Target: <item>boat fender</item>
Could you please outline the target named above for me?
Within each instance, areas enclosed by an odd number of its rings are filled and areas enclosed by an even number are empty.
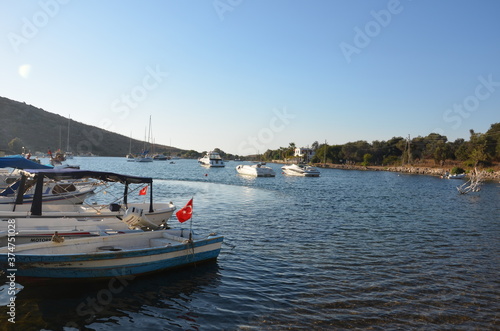
[[[122,221],[127,224],[130,229],[142,228],[146,227],[152,229],[156,229],[160,226],[150,221],[144,213],[143,209],[135,207],[129,207],[126,211],[123,217]]]

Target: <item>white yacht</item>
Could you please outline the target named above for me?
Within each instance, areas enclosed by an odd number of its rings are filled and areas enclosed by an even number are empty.
[[[213,151],[209,151],[206,155],[201,158],[198,159],[199,163],[205,166],[212,167],[223,167],[226,165],[225,164],[222,158],[219,154],[219,153]]]
[[[286,165],[281,167],[281,170],[282,168],[284,174],[293,176],[314,177],[319,177],[320,173],[316,168],[311,166],[299,164],[289,164],[291,165]]]
[[[275,173],[273,169],[271,167],[265,166],[260,163],[252,165],[237,165],[236,170],[239,174],[257,177],[275,177]]]

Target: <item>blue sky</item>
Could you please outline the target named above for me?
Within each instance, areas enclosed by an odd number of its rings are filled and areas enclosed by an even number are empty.
[[[500,121],[500,2],[495,0],[473,1],[392,0],[388,1],[316,0],[210,0],[106,1],[46,0],[32,1],[0,0],[0,95],[30,104],[75,120],[142,140],[151,115],[154,142],[200,151],[218,148],[230,153],[245,155],[290,145],[307,146],[316,141],[337,144],[360,140],[387,140],[395,136],[425,136],[432,132],[443,134],[450,140],[469,137],[469,129],[484,133],[492,124]]]

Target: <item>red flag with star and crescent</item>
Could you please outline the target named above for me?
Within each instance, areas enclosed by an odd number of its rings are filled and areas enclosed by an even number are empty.
[[[139,192],[139,195],[146,195],[147,193],[148,186],[143,187]]]
[[[182,223],[188,220],[192,217],[193,209],[193,199],[192,199],[188,201],[188,202],[185,206],[178,211],[177,210],[176,214],[178,221]]]

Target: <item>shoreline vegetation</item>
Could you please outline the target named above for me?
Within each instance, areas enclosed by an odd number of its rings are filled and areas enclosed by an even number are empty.
[[[424,166],[375,166],[348,165],[342,164],[315,164],[313,165],[319,168],[326,168],[347,170],[370,171],[385,171],[402,173],[411,174],[415,174],[437,176],[443,176],[447,173],[451,172],[449,168],[432,167]],[[482,175],[484,180],[493,180],[495,181],[500,180],[500,170],[494,171],[483,171]],[[469,172],[466,172],[466,176],[468,177]]]
[[[262,160],[272,160],[279,163],[308,163],[321,168],[329,168],[349,170],[358,170],[387,171],[412,174],[421,174],[437,176],[443,176],[464,174],[470,178],[479,175],[482,180],[500,180],[500,123],[494,123],[486,133],[478,133],[470,129],[470,140],[458,139],[449,142],[447,137],[436,133],[432,133],[424,137],[419,136],[412,138],[394,137],[387,141],[373,141],[372,143],[362,140],[339,145],[319,144],[316,140],[310,148],[296,148],[295,143],[290,143],[288,147],[281,147],[277,150],[268,150],[262,155],[258,157]]]
[[[448,172],[449,174],[452,167],[447,168],[428,166],[415,166],[411,165],[399,166],[381,166],[371,165],[367,166],[351,164],[316,163],[312,163],[312,165],[318,168],[365,171],[383,171],[403,173],[410,174],[427,175],[440,177],[444,176]],[[500,181],[500,169],[496,170],[490,168],[487,170],[483,169],[482,178],[486,180]],[[286,162],[282,160],[271,160],[272,163],[286,164],[291,162]],[[469,177],[469,171],[466,171],[466,177]]]

